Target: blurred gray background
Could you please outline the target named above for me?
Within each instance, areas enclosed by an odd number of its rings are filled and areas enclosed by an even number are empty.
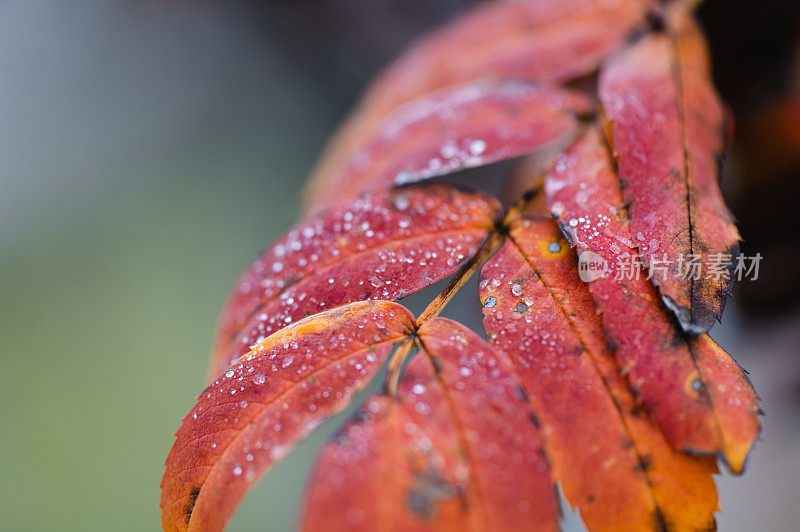
[[[0,530],[158,530],[158,485],[175,428],[202,388],[217,312],[239,271],[297,218],[300,190],[325,141],[371,74],[415,36],[441,21],[466,2],[407,0],[308,2],[73,1],[10,0],[0,3],[0,406]],[[759,444],[744,478],[721,477],[721,530],[792,530],[800,520],[800,391],[797,353],[800,342],[800,314],[796,307],[768,317],[751,316],[731,305],[724,325],[714,335],[750,372],[767,410],[765,440]],[[339,421],[331,422],[278,467],[247,497],[229,530],[290,530],[295,520],[298,500],[314,451]],[[460,318],[477,317],[475,291],[468,287],[452,306]]]

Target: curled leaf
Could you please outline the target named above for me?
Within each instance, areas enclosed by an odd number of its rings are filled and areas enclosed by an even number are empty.
[[[741,472],[748,452],[760,433],[758,397],[743,372],[730,357],[706,335],[691,338],[682,332],[662,303],[638,264],[619,185],[608,151],[598,131],[590,130],[560,157],[554,169],[545,179],[545,191],[550,208],[562,231],[579,255],[589,288],[601,313],[607,338],[638,400],[648,409],[673,447],[687,451],[722,456],[734,472]]]
[[[658,267],[653,278],[667,307],[674,312],[682,328],[692,335],[708,331],[721,316],[731,287],[740,237],[722,197],[718,184],[719,168],[726,133],[725,112],[712,84],[705,43],[690,16],[677,6],[669,14],[668,33],[646,35],[611,59],[600,74],[599,93],[609,125],[614,153],[617,159],[624,197],[629,206],[632,238],[648,268]],[[682,271],[682,264],[700,263],[701,275]]]
[[[213,378],[252,345],[288,324],[318,312],[350,302],[369,299],[396,300],[422,289],[451,274],[476,251],[494,226],[499,208],[496,201],[482,194],[440,185],[386,191],[362,196],[300,225],[278,240],[241,276],[221,318],[211,373]]]
[[[356,391],[366,385],[376,373],[395,343],[406,337],[414,327],[414,317],[403,307],[395,303],[381,301],[355,303],[319,314],[288,327],[262,341],[247,354],[237,360],[199,396],[197,402],[184,419],[168,457],[162,484],[162,524],[165,530],[221,531],[248,488],[326,418],[345,407]]]

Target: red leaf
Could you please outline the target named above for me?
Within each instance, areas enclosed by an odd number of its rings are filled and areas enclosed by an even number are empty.
[[[483,269],[479,294],[484,303],[484,323],[491,342],[511,357],[542,428],[555,479],[560,481],[567,500],[579,509],[588,530],[634,529],[705,530],[713,527],[717,501],[712,474],[718,472],[713,460],[687,456],[673,450],[644,411],[638,408],[605,344],[602,325],[587,286],[579,279],[576,260],[554,222],[523,219],[511,226],[511,238]]]
[[[308,481],[305,507],[301,514],[303,531],[351,531],[391,530],[392,523],[397,522],[407,527],[408,523],[402,522],[409,512],[395,510],[381,500],[391,500],[393,505],[405,510],[399,496],[402,491],[410,490],[414,475],[413,471],[404,468],[396,451],[399,413],[393,407],[393,400],[387,396],[376,396],[368,399],[354,418],[319,452],[314,471]]]
[[[394,344],[404,338],[414,327],[414,318],[403,306],[388,302],[359,302],[323,313],[288,327],[264,340],[249,353],[240,358],[202,393],[176,433],[176,440],[169,454],[162,483],[162,524],[165,530],[222,530],[248,488],[276,462],[290,452],[293,446],[329,416],[345,407],[354,393],[368,383],[380,367]]]
[[[530,420],[528,406],[507,358],[462,325],[436,317],[419,330],[423,353],[411,362],[400,385],[397,399],[374,399],[367,403],[367,412],[324,449],[309,487],[304,529],[310,530],[377,530],[553,530],[557,528],[557,506],[537,430]]]
[[[734,472],[740,472],[750,449],[760,433],[758,398],[742,371],[729,356],[706,335],[691,339],[682,333],[642,272],[630,259],[635,254],[617,177],[613,170],[607,149],[596,131],[590,130],[563,155],[545,181],[545,190],[550,207],[562,230],[579,254],[594,253],[607,264],[609,274],[589,282],[589,288],[603,317],[603,323],[608,338],[636,396],[646,406],[674,448],[699,453],[720,453]],[[583,255],[585,263],[594,256]]]
[[[451,84],[483,78],[563,81],[591,73],[608,53],[617,48],[636,27],[643,25],[648,2],[637,0],[529,0],[493,2],[474,8],[441,29],[423,38],[382,74],[365,97],[364,106],[370,113],[384,113],[423,94]]]
[[[591,111],[589,99],[577,93],[550,87],[539,87],[516,81],[495,82],[481,81],[439,90],[401,107],[387,116],[370,135],[365,135],[330,173],[317,175],[312,212],[338,204],[343,200],[365,190],[375,190],[428,178],[519,156],[567,135],[578,126],[576,115]]]
[[[371,398],[352,422],[321,451],[313,474],[309,481],[302,528],[308,531],[439,530],[474,530],[479,528],[481,516],[474,487],[470,483],[470,465],[455,422],[431,365],[427,360],[418,357],[410,363],[394,399],[384,396]]]
[[[675,8],[669,15],[670,33],[645,36],[612,59],[600,74],[599,92],[609,121],[625,199],[629,204],[632,236],[647,266],[654,261],[669,261],[668,270],[653,277],[668,308],[674,312],[684,330],[692,334],[707,332],[721,316],[730,290],[740,237],[718,187],[718,162],[723,152],[726,127],[723,107],[712,85],[705,44],[689,15]],[[697,279],[681,274],[681,259],[688,262],[694,256],[699,256],[703,274]],[[720,275],[706,275],[716,269],[719,265]]]
[[[231,361],[247,351],[250,346],[291,322],[338,305],[365,299],[396,300],[422,289],[451,274],[476,251],[496,222],[499,207],[496,201],[481,194],[438,185],[381,192],[356,199],[299,226],[282,237],[243,274],[222,315],[211,373],[212,377],[227,368]]]
[[[470,476],[487,523],[480,529],[499,530],[557,530],[558,509],[540,436],[531,418],[529,407],[510,362],[504,354],[494,350],[482,339],[461,324],[442,318],[435,318],[423,325],[418,332],[424,350],[436,366],[438,379],[452,416],[456,420],[471,466]]]
[[[527,2],[504,1],[492,2],[473,9],[443,28],[422,39],[379,77],[365,97],[361,106],[328,147],[315,172],[307,191],[305,212],[312,211],[324,198],[325,192],[333,189],[328,183],[332,176],[340,174],[378,129],[386,115],[401,106],[444,87],[482,79],[519,79],[531,81],[563,80],[591,73],[608,53],[617,48],[632,31],[643,24],[648,2],[640,0],[559,0],[536,0]]]

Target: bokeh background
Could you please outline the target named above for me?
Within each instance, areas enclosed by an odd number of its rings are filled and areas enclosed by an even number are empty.
[[[238,272],[298,217],[300,190],[325,141],[372,74],[416,36],[469,3],[461,0],[172,1],[74,0],[4,0],[0,8],[0,529],[9,531],[72,530],[158,530],[158,485],[174,430],[202,387],[217,313]],[[747,368],[765,401],[765,433],[743,478],[720,477],[722,530],[795,530],[800,522],[800,281],[800,225],[796,206],[800,184],[800,14],[795,0],[742,3],[710,0],[699,11],[710,35],[720,88],[738,116],[739,136],[724,185],[746,238],[745,251],[764,254],[762,281],[743,286],[713,336]],[[229,530],[290,530],[315,449],[340,421],[336,418],[273,470],[243,503]],[[474,317],[475,291],[467,289],[450,311]]]

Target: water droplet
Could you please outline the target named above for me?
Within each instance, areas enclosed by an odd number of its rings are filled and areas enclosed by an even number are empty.
[[[485,299],[484,304],[484,308],[492,308],[496,305],[497,301],[496,297],[490,296]]]
[[[475,140],[470,144],[469,148],[471,155],[479,155],[484,152],[487,146],[485,141],[481,140]]]
[[[554,241],[549,243],[548,247],[548,251],[551,253],[557,253],[561,251],[561,245],[558,241]]]
[[[393,197],[392,203],[393,207],[398,210],[404,210],[408,208],[410,204],[410,200],[406,194],[398,194]]]
[[[431,410],[430,406],[428,404],[421,402],[414,404],[414,409],[419,413],[423,415],[427,415],[430,414]]]

